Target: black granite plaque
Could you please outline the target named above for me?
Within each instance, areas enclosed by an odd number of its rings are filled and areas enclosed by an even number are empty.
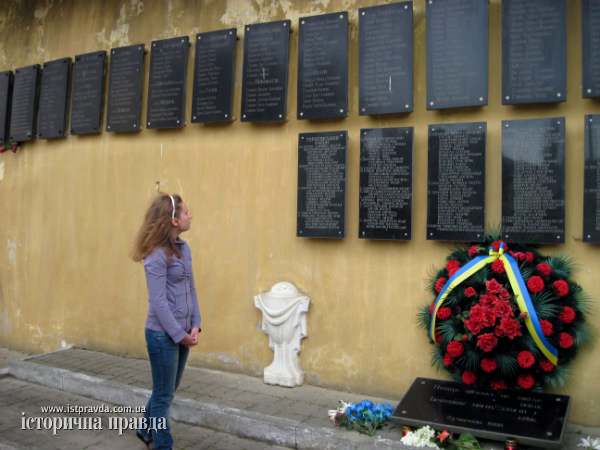
[[[564,242],[565,220],[565,118],[556,118],[502,121],[502,233],[505,240],[531,244]]]
[[[469,123],[430,125],[428,142],[428,195],[427,218],[427,239],[432,240],[457,241],[482,241],[484,237],[485,167],[486,122]]]
[[[235,54],[237,38],[237,30],[235,28],[197,34],[194,73],[194,82],[192,106],[192,123],[232,121],[232,104],[234,81]]]
[[[359,214],[359,238],[380,239],[411,240],[412,169],[412,153],[413,127],[405,128],[361,129],[360,169]]]
[[[345,189],[346,181],[345,172],[347,136],[347,131],[336,131],[332,132],[306,133],[299,134],[298,169],[297,226],[297,236],[304,237],[335,238],[340,239],[344,237],[345,214]]]
[[[600,1],[596,0],[582,0],[582,83],[583,97],[590,98],[596,98],[600,97]]]
[[[38,138],[45,139],[52,139],[65,137],[66,131],[66,124],[68,108],[68,96],[70,84],[71,58],[64,58],[44,63],[42,72],[38,116],[38,124],[37,128]]]
[[[359,115],[371,115],[412,112],[413,108],[413,16],[412,1],[359,9]]]
[[[347,12],[337,12],[323,15],[299,18],[299,41],[297,99],[297,119],[327,119],[345,117],[348,112],[348,17]]]
[[[16,69],[14,78],[13,95],[11,103],[9,141],[13,142],[24,142],[34,139],[36,135],[37,114],[39,95],[39,89],[40,69],[39,65],[33,65],[22,68]]]
[[[0,146],[4,146],[8,144],[8,134],[10,119],[10,104],[12,95],[13,79],[13,73],[10,71],[0,72]]]
[[[583,228],[583,238],[584,242],[600,243],[600,115],[586,115],[585,120],[585,165],[584,188],[583,209],[584,213]]]
[[[427,46],[427,106],[428,110],[487,105],[488,97],[488,1],[476,0],[431,0],[426,2]]]
[[[141,128],[140,123],[144,70],[145,44],[139,44],[111,49],[110,55],[109,84],[108,94],[107,123],[106,130],[110,132],[138,132]]]
[[[565,0],[502,0],[502,104],[552,103],[566,101],[566,22],[565,15],[566,9]]]
[[[101,132],[104,101],[104,86],[106,59],[106,53],[104,50],[75,56],[73,71],[73,81],[71,105],[71,134],[77,135],[96,134]]]
[[[287,109],[287,95],[289,51],[289,41],[291,24],[289,20],[249,25],[245,26],[242,98],[242,121],[256,122],[263,121],[282,121],[286,119]]]
[[[478,437],[501,441],[514,438],[521,445],[540,447],[546,449],[560,449],[570,408],[570,400],[569,396],[512,390],[496,391],[489,389],[471,387],[460,383],[417,377],[393,413],[392,418],[397,423],[418,427],[429,425],[437,429],[444,429],[457,433],[468,432]]]
[[[147,127],[155,129],[172,128],[180,128],[184,126],[186,82],[189,41],[187,36],[154,41],[152,42],[147,113]]]

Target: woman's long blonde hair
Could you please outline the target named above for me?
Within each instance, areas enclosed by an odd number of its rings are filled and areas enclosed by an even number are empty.
[[[131,252],[131,258],[136,262],[140,262],[156,248],[161,247],[165,249],[168,258],[176,255],[181,259],[181,253],[177,247],[172,231],[173,227],[171,220],[173,216],[173,204],[169,194],[160,193],[153,200],[146,212],[144,220],[137,234],[133,248]],[[178,194],[172,194],[175,204],[175,212],[174,216],[178,217],[181,209],[182,199]]]

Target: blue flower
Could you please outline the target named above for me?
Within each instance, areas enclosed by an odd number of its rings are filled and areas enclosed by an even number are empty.
[[[364,433],[371,435],[378,429],[382,427],[384,423],[388,420],[392,413],[393,409],[392,405],[388,403],[375,403],[369,400],[364,400],[353,404],[346,404],[343,414],[345,415],[347,422],[347,427],[358,431]]]

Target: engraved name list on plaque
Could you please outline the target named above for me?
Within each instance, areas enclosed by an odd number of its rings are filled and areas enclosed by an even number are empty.
[[[9,138],[11,142],[23,142],[32,140],[36,137],[37,112],[39,97],[39,91],[40,69],[39,65],[33,65],[21,68],[15,70],[12,101],[11,101]]]
[[[334,131],[330,132],[302,133],[299,135],[298,156],[297,226],[297,236],[302,237],[327,238],[341,239],[344,237],[345,213],[346,167],[347,131]]]
[[[565,121],[564,117],[555,118],[502,121],[502,235],[504,240],[530,244],[564,243],[565,219]]]
[[[194,80],[192,102],[192,123],[219,122],[228,122],[233,119],[232,110],[232,105],[234,81],[235,54],[237,38],[237,32],[235,28],[197,34],[194,70]]]
[[[427,240],[462,241],[482,241],[484,236],[485,170],[486,122],[443,124],[429,125],[428,175],[427,236]]]
[[[110,52],[111,57],[110,61],[107,123],[106,130],[110,132],[137,132],[141,130],[140,122],[142,99],[145,49],[143,44],[114,48]]]
[[[285,121],[287,114],[287,91],[289,67],[289,46],[291,22],[287,20],[245,26],[243,74],[242,87],[242,121],[256,122]]]
[[[297,119],[330,119],[347,117],[348,110],[348,12],[339,12],[315,16],[300,18],[300,26],[298,50]]]
[[[502,0],[502,104],[554,103],[566,101],[566,0]]]
[[[73,85],[71,103],[71,134],[80,135],[100,133],[102,121],[104,101],[104,84],[106,60],[106,51],[98,51],[76,56],[73,68]]]
[[[401,113],[407,113],[413,111],[413,15],[412,2],[401,2],[392,4],[359,9],[359,115],[371,115]]]
[[[584,218],[583,223],[583,241],[593,243],[600,243],[600,115],[586,115],[585,120],[585,163],[584,186],[583,211]]]
[[[12,95],[13,79],[13,73],[10,71],[0,72],[0,146],[4,146],[8,143],[8,139],[10,104]]]
[[[153,41],[151,47],[151,55],[147,112],[147,127],[153,129],[183,128],[185,122],[184,117],[185,109],[187,64],[190,44],[188,36],[182,36],[168,39]]]
[[[451,108],[483,106],[488,103],[488,2],[480,0],[431,0],[426,2],[427,48],[427,110]]]
[[[517,441],[520,448],[547,450],[560,450],[566,448],[563,444],[571,400],[568,396],[550,394],[528,390],[495,390],[488,387],[419,377],[415,379],[392,415],[392,420],[398,424],[419,427],[435,424],[436,428],[458,433],[470,433],[477,437],[501,442],[510,439]],[[517,448],[507,445],[500,448]],[[490,444],[487,448],[499,448]],[[576,450],[573,446],[568,450]]]
[[[581,12],[582,22],[582,89],[584,98],[600,98],[600,3],[596,0],[582,0]]]
[[[65,136],[68,107],[68,97],[70,84],[71,58],[64,58],[44,63],[43,70],[42,69],[37,132],[40,139],[50,139],[61,138]]]
[[[378,239],[411,240],[412,167],[412,153],[413,131],[412,127],[401,128],[361,129],[359,211],[359,238]]]

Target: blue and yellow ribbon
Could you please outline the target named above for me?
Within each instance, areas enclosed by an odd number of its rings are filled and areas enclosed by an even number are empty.
[[[500,242],[498,250],[490,247],[488,256],[480,256],[473,259],[458,270],[449,278],[440,291],[435,301],[430,330],[430,337],[435,343],[436,317],[438,311],[450,293],[464,281],[484,267],[499,259],[504,262],[504,267],[518,307],[520,311],[525,313],[525,324],[533,340],[541,352],[552,364],[557,365],[558,353],[555,347],[545,338],[532,301],[516,261],[509,255],[505,253],[506,246],[505,242]]]

